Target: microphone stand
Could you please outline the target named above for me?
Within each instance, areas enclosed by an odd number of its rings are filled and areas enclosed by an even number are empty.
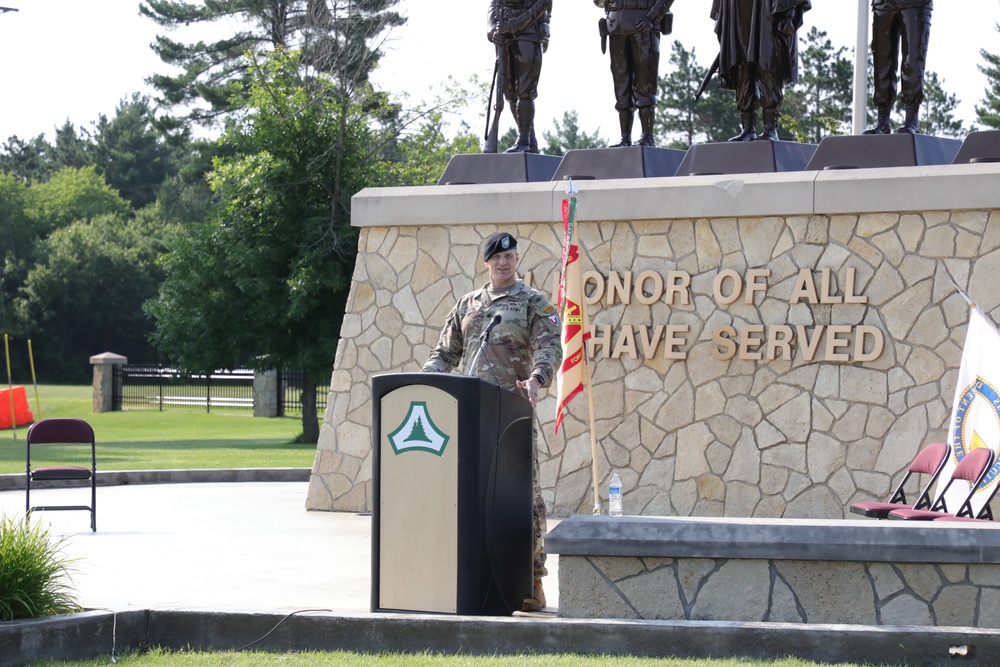
[[[479,358],[482,354],[487,342],[488,337],[497,324],[501,322],[502,318],[500,314],[495,314],[490,323],[482,333],[480,336],[480,345],[474,357],[473,357],[468,375],[471,376],[475,375],[476,366]]]
[[[480,336],[480,344],[471,363],[468,375],[471,376],[475,375],[477,363],[486,345],[489,331],[485,331],[483,335]]]

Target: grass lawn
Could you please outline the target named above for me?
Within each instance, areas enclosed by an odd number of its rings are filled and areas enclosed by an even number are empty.
[[[126,655],[118,658],[117,665],[123,667],[260,667],[276,665],[287,667],[462,667],[742,667],[757,666],[780,667],[818,667],[819,663],[790,658],[776,661],[692,659],[562,655],[478,656],[450,656],[434,654],[363,654],[347,652],[299,652],[293,653],[229,652],[201,653],[171,652],[155,650],[142,655]],[[29,662],[29,667],[73,665],[83,667],[108,667],[108,658],[79,662]],[[854,667],[846,663],[824,667]]]
[[[294,444],[293,440],[301,431],[301,417],[271,418],[253,418],[248,412],[230,413],[183,408],[166,411],[141,410],[95,414],[92,410],[92,387],[40,385],[38,391],[42,417],[76,417],[88,422],[94,427],[98,448],[98,470],[288,467],[311,467],[315,452],[315,445]],[[17,427],[16,436],[10,429],[0,432],[0,473],[25,473],[25,427]],[[54,457],[43,456],[41,450],[33,451],[33,460],[41,464],[66,463],[68,451],[53,451]],[[36,419],[38,414],[33,386],[26,386],[28,401]]]

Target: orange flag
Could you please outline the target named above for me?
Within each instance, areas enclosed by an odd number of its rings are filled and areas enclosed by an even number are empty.
[[[586,340],[591,337],[584,299],[582,271],[575,224],[576,200],[575,191],[571,184],[569,198],[562,201],[562,212],[564,224],[564,237],[560,281],[557,307],[561,314],[562,324],[561,340],[563,360],[557,374],[557,406],[555,428],[557,434],[569,402],[584,389]]]

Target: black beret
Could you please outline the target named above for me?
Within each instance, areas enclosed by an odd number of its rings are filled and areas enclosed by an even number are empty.
[[[485,242],[483,252],[483,260],[487,261],[496,254],[502,252],[517,248],[517,242],[515,238],[506,232],[497,232],[488,237]]]

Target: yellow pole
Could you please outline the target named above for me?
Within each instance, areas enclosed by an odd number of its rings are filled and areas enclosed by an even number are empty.
[[[13,434],[15,440],[17,438],[15,415],[15,408],[12,388],[11,369],[9,353],[9,341],[8,334],[4,333],[5,352],[6,364],[8,379],[8,383],[10,403],[10,409],[11,427]]]
[[[36,421],[42,419],[42,415],[39,398],[37,381],[33,359],[32,343],[30,337],[27,342],[28,343],[29,359],[36,403]]]

